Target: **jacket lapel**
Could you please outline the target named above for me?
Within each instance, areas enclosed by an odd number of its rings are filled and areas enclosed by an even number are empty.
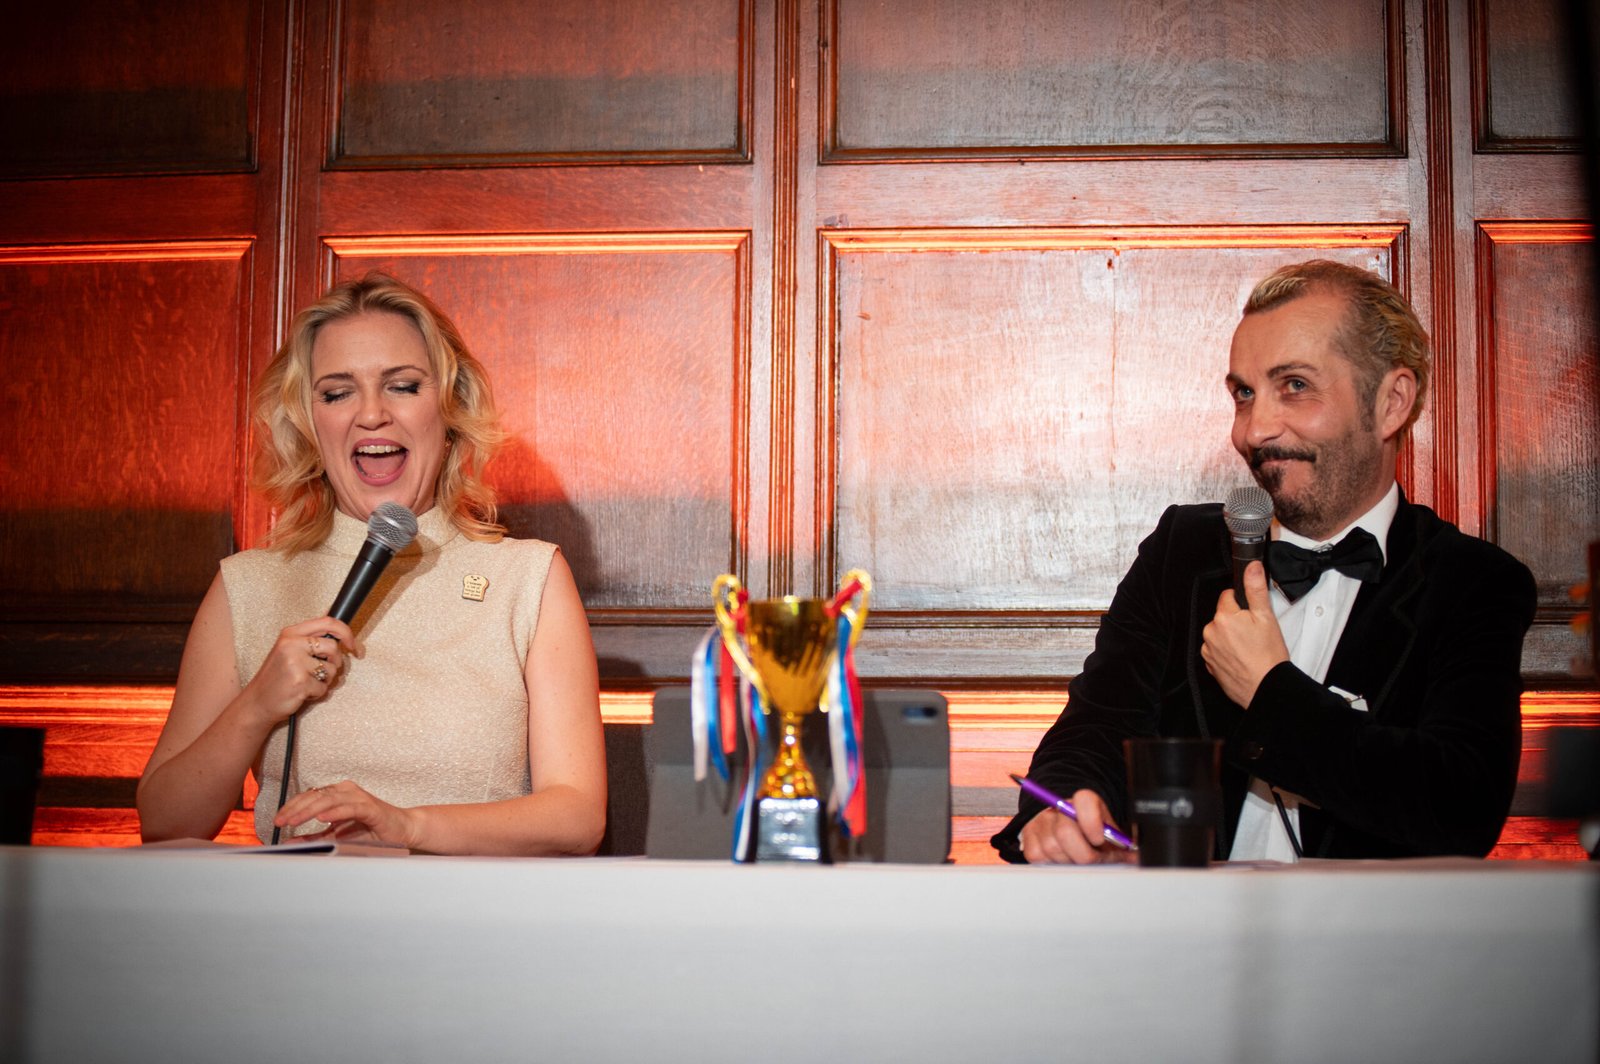
[[[1221,705],[1232,706],[1206,668],[1201,653],[1203,629],[1213,618],[1220,595],[1232,586],[1232,547],[1228,532],[1219,512],[1215,524],[1216,533],[1211,545],[1202,547],[1195,561],[1196,574],[1187,589],[1187,602],[1173,604],[1187,617],[1187,629],[1184,633],[1184,658],[1185,676],[1195,715],[1195,734],[1203,738],[1217,738],[1225,734],[1228,717],[1216,715]]]
[[[1201,656],[1202,632],[1216,612],[1216,605],[1221,594],[1232,586],[1231,545],[1220,519],[1221,534],[1217,565],[1197,573],[1188,590],[1185,664],[1187,685],[1193,706],[1196,734],[1203,738],[1225,739],[1242,711],[1231,702],[1208,671]],[[1231,770],[1225,761],[1221,779],[1224,810],[1217,829],[1214,852],[1219,859],[1225,859],[1232,847],[1234,829],[1249,779],[1243,773]]]
[[[1325,682],[1366,698],[1368,710],[1375,718],[1382,713],[1389,692],[1409,658],[1417,634],[1412,614],[1413,600],[1424,584],[1417,533],[1421,511],[1402,500],[1389,531],[1386,562],[1379,581],[1361,588],[1330,665]]]
[[[1188,607],[1189,629],[1186,634],[1187,644],[1186,664],[1188,685],[1194,705],[1197,734],[1204,738],[1219,738],[1218,730],[1237,711],[1207,670],[1201,655],[1202,631],[1216,613],[1216,604],[1221,594],[1232,586],[1231,561],[1229,567],[1199,573],[1192,582]],[[1221,715],[1225,709],[1232,711],[1225,715]]]

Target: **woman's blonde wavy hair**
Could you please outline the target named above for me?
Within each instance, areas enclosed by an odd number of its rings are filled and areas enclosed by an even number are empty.
[[[421,334],[438,387],[440,410],[446,430],[447,449],[435,485],[434,502],[462,534],[474,539],[494,542],[503,536],[493,492],[481,479],[482,469],[503,438],[487,375],[478,360],[468,351],[455,325],[425,296],[389,275],[373,272],[360,279],[340,283],[299,314],[256,386],[252,402],[258,429],[258,445],[252,482],[277,513],[269,545],[290,554],[319,545],[330,532],[337,501],[325,473],[312,420],[312,351],[319,332],[326,324],[370,313],[393,313],[408,319]]]

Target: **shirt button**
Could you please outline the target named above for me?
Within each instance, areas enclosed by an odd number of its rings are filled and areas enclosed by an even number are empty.
[[[1320,618],[1324,615],[1324,607],[1319,605],[1315,608],[1314,612],[1316,616]]]
[[[1254,761],[1259,759],[1264,755],[1265,751],[1264,747],[1261,743],[1252,741],[1247,743],[1244,747],[1243,752],[1246,759]]]

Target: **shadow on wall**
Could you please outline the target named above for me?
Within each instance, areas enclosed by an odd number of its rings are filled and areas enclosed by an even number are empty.
[[[499,498],[500,521],[514,538],[541,539],[559,545],[571,569],[580,592],[586,599],[602,586],[603,573],[588,520],[572,505],[553,470],[525,440],[513,437],[504,446],[490,467]]]
[[[499,519],[513,537],[545,540],[559,546],[572,572],[581,596],[587,602],[603,588],[604,573],[589,520],[572,504],[552,469],[524,439],[514,438],[506,444],[491,467],[500,500]],[[646,675],[638,662],[623,658],[601,657],[598,663],[602,681]]]

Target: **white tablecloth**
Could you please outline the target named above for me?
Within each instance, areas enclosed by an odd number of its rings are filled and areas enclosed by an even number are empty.
[[[32,1061],[872,1061],[1595,1061],[1600,1043],[1600,869],[1591,866],[1416,862],[1193,871],[910,866],[758,867],[635,859],[551,860],[404,858],[0,848],[0,1059]]]

